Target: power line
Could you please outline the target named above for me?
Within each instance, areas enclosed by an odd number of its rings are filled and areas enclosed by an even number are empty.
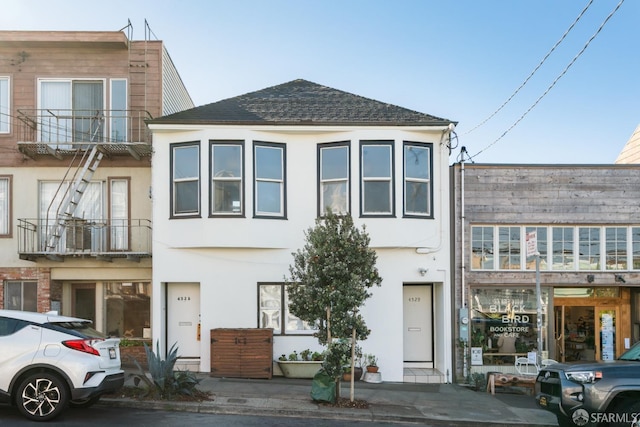
[[[499,141],[518,124],[523,120],[526,115],[546,96],[555,85],[566,73],[569,69],[584,52],[590,44],[601,31],[612,16],[616,13],[625,0],[621,0],[614,9],[605,19],[597,30],[585,44],[581,50],[572,60],[551,84],[541,96],[501,135],[495,140],[487,146],[474,155],[469,158],[472,159],[476,157]]]
[[[592,4],[594,0],[590,0],[586,6],[578,16],[561,37],[543,58],[540,62],[529,75],[521,84],[501,106],[485,119],[474,127],[462,135],[466,135],[472,132],[486,123],[505,107],[519,92],[528,82],[559,45],[566,37]]]

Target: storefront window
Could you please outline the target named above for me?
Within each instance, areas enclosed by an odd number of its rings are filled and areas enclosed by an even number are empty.
[[[105,282],[106,330],[109,335],[125,338],[146,338],[150,337],[150,297],[151,286],[149,282]]]
[[[513,363],[515,355],[525,355],[529,352],[537,350],[538,339],[537,330],[537,315],[536,292],[534,288],[475,288],[471,290],[472,302],[471,347],[482,347],[483,351],[484,363],[488,364],[501,363]],[[543,288],[541,294],[543,354],[548,351],[547,336],[547,312],[548,290]]]

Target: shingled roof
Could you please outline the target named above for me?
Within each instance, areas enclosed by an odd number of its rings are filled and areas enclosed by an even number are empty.
[[[362,126],[381,125],[408,126],[448,126],[452,121],[389,104],[373,100],[301,79],[293,81],[165,116],[149,121],[152,124],[236,124],[259,125],[356,125]]]

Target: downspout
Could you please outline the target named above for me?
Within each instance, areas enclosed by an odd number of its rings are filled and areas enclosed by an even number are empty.
[[[465,174],[465,167],[464,158],[461,159],[460,180],[460,232],[461,234],[460,238],[461,244],[461,277],[460,281],[461,285],[461,301],[460,308],[466,308],[465,289],[466,263],[466,254],[465,247],[466,249],[465,236],[465,219],[464,188],[465,182],[464,178]],[[468,369],[467,360],[468,344],[465,344],[463,354],[463,377],[466,378]]]

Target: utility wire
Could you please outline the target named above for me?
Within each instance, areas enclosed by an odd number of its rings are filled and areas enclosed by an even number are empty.
[[[462,135],[467,135],[483,125],[491,119],[507,105],[519,92],[528,82],[559,45],[566,37],[592,4],[594,0],[590,0],[586,6],[578,16],[561,37],[528,76],[522,83],[501,106],[485,119],[474,127]]]
[[[590,44],[601,31],[609,20],[619,9],[625,0],[621,0],[614,9],[605,19],[598,29],[585,44],[581,51],[578,53],[546,90],[508,129],[494,141],[471,157],[470,158],[471,160],[498,142],[520,122],[550,91],[555,85],[566,73],[569,69],[584,52]]]

